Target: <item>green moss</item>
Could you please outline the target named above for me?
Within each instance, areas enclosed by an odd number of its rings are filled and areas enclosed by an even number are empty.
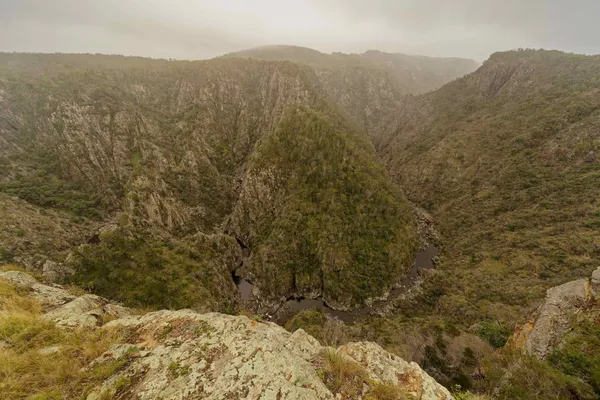
[[[121,393],[119,392],[123,391],[131,385],[131,379],[123,376],[121,377],[115,381],[114,386],[116,393]]]
[[[181,366],[179,362],[173,362],[168,365],[168,370],[172,378],[175,378],[186,375],[189,373],[189,366]]]

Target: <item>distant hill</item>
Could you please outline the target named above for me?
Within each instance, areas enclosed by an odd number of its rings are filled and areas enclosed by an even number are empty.
[[[317,68],[337,69],[344,68],[374,68],[389,73],[395,80],[396,85],[405,93],[416,94],[436,89],[448,82],[474,71],[480,64],[473,60],[460,58],[446,58],[406,55],[399,53],[386,53],[373,50],[360,54],[350,54],[338,53],[326,54],[309,48],[294,46],[275,45],[273,46],[264,46],[240,51],[224,55],[225,58],[250,58],[273,61],[290,61],[305,64]]]

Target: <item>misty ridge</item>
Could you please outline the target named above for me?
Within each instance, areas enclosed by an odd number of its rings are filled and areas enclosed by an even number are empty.
[[[565,1],[364,1],[110,0],[99,2],[8,0],[0,4],[0,399],[334,399],[381,400],[600,399],[600,84],[599,3],[583,0],[575,6]]]

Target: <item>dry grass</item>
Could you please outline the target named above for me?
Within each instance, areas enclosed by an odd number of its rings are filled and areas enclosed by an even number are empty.
[[[414,398],[397,386],[387,384],[370,379],[366,370],[358,363],[346,357],[337,351],[330,349],[322,352],[317,359],[317,364],[321,366],[320,374],[324,383],[333,394],[341,394],[344,399],[354,399],[363,398],[366,400],[410,400]],[[364,394],[365,386],[367,384],[367,392]]]
[[[25,269],[25,268],[15,265],[11,264],[6,264],[4,265],[0,265],[0,272],[16,271],[27,272]]]
[[[378,383],[373,385],[372,385],[370,394],[365,397],[366,400],[372,399],[373,400],[416,400],[415,397],[409,394],[397,387],[392,385]]]
[[[44,319],[41,313],[41,305],[36,301],[27,297],[22,291],[7,283],[0,280],[0,341],[5,342],[6,347],[0,349],[0,391],[4,400],[31,398],[40,399],[81,398],[98,383],[114,373],[116,369],[123,365],[122,361],[100,365],[93,368],[86,368],[91,361],[107,350],[114,343],[118,341],[119,336],[117,332],[102,329],[80,329],[72,331],[61,330],[53,323]],[[60,352],[43,356],[38,350],[48,346],[59,346]]]
[[[337,351],[330,350],[325,352],[323,356],[324,362],[323,370],[324,374],[324,381],[327,387],[334,393],[341,393],[344,398],[354,398],[358,396],[362,393],[363,383],[367,378],[367,374],[363,367],[357,363],[346,358]]]

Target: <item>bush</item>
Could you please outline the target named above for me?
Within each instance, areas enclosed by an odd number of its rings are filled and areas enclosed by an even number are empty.
[[[323,338],[323,328],[327,320],[325,314],[320,310],[315,310],[312,309],[308,310],[304,310],[299,312],[286,322],[285,327],[287,331],[294,332],[299,329],[303,329],[310,335],[316,338],[321,342]]]
[[[480,336],[496,349],[503,347],[506,343],[512,331],[506,326],[496,321],[485,321],[480,324],[478,332]]]
[[[20,198],[28,202],[42,207],[55,208],[67,211],[79,216],[83,216],[98,219],[102,215],[100,199],[92,194],[84,187],[80,184],[73,182],[66,182],[52,176],[44,175],[37,176],[32,176],[24,177],[0,185],[0,191]]]
[[[4,247],[0,247],[0,262],[4,262],[9,263],[13,261],[14,259],[14,253],[10,250]]]
[[[548,399],[565,400],[579,399],[580,400],[590,400],[598,398],[590,386],[584,383],[578,379],[564,374],[551,367],[548,363],[540,361],[532,357],[523,356],[509,371],[505,376],[505,380],[500,384],[495,397],[499,400],[512,400],[516,399],[525,400],[544,400]]]
[[[578,322],[571,333],[566,337],[563,345],[549,356],[549,360],[553,366],[566,374],[580,378],[592,386],[595,392],[600,396],[600,326],[597,316],[593,315]]]

